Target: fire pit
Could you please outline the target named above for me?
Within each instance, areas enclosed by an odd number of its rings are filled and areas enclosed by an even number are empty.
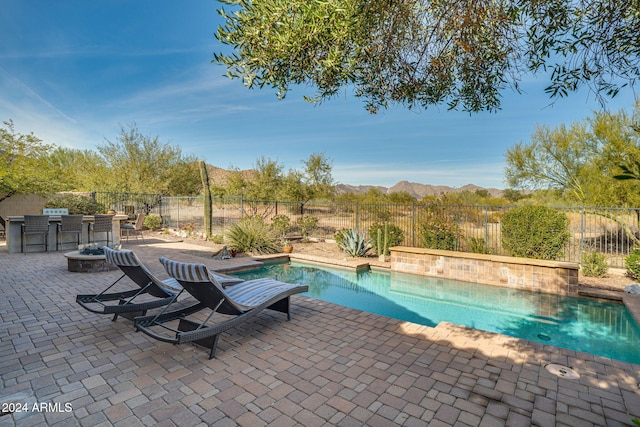
[[[94,245],[80,245],[79,250],[63,254],[68,260],[68,271],[73,272],[78,272],[89,273],[115,270],[117,267],[106,262],[104,253],[101,247],[98,247]]]

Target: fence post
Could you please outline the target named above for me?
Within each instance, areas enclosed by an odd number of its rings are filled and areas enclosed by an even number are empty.
[[[180,206],[181,204],[179,199],[178,202],[177,207],[176,224],[176,229],[178,229],[180,228],[179,223],[180,225]]]
[[[582,253],[584,251],[584,247],[586,228],[586,211],[584,206],[582,206],[581,211],[581,223],[580,221],[581,227],[580,234],[581,238],[580,239],[580,244],[577,246],[579,247],[578,262],[580,262]]]
[[[490,248],[489,235],[489,206],[485,204],[484,208],[485,212],[485,239],[485,246],[486,248]]]
[[[411,218],[410,222],[411,226],[410,233],[411,231],[410,240],[410,246],[416,246],[415,243],[415,203],[411,203]]]
[[[355,218],[355,228],[358,233],[359,231],[359,202],[357,201],[356,200]]]

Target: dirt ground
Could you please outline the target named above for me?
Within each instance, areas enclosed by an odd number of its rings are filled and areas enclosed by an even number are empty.
[[[586,287],[591,287],[609,290],[623,291],[625,287],[638,282],[626,275],[626,271],[622,269],[610,269],[606,277],[602,278],[593,277],[589,277],[579,274],[579,284]],[[293,243],[295,252],[302,253],[329,258],[342,260],[349,257],[345,253],[341,251],[333,241],[327,242],[314,242],[304,243],[297,241]],[[177,236],[149,232],[145,232],[145,237],[148,233],[165,240],[187,240],[191,243],[199,245],[209,246],[213,248],[220,248],[220,244],[216,244],[204,240],[190,239],[182,239]]]

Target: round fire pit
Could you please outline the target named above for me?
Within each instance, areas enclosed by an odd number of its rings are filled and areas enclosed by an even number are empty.
[[[105,261],[105,255],[88,255],[82,254],[78,251],[71,252],[63,254],[67,258],[68,264],[68,271],[73,272],[91,273],[96,272],[108,271],[117,269],[117,267]]]

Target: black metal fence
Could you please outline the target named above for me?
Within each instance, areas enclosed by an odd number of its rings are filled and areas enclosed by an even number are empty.
[[[162,203],[162,196],[159,194],[152,194],[121,192],[103,192],[97,191],[92,193],[92,196],[95,201],[103,205],[106,209],[129,215],[133,219],[137,213],[153,214],[163,216],[161,211]]]
[[[311,232],[311,237],[321,239],[333,239],[336,232],[342,229],[355,229],[366,233],[372,225],[388,221],[403,230],[404,238],[403,245],[418,247],[423,247],[422,228],[429,218],[438,217],[455,226],[450,229],[455,230],[455,250],[505,255],[501,243],[500,217],[514,206],[405,204],[327,203],[304,203],[276,201],[261,201],[245,200],[239,197],[214,198],[212,213],[213,234],[224,236],[230,227],[244,216],[259,215],[269,221],[276,215],[284,214],[290,218],[290,236],[300,235],[299,221],[304,215],[318,218],[317,228]],[[593,251],[605,254],[611,267],[624,268],[624,258],[638,245],[640,209],[627,208],[556,207],[566,214],[570,221],[571,239],[565,250],[563,261],[579,262],[583,251]],[[203,197],[163,197],[160,205],[165,226],[172,229],[192,228],[201,233],[204,227]]]

